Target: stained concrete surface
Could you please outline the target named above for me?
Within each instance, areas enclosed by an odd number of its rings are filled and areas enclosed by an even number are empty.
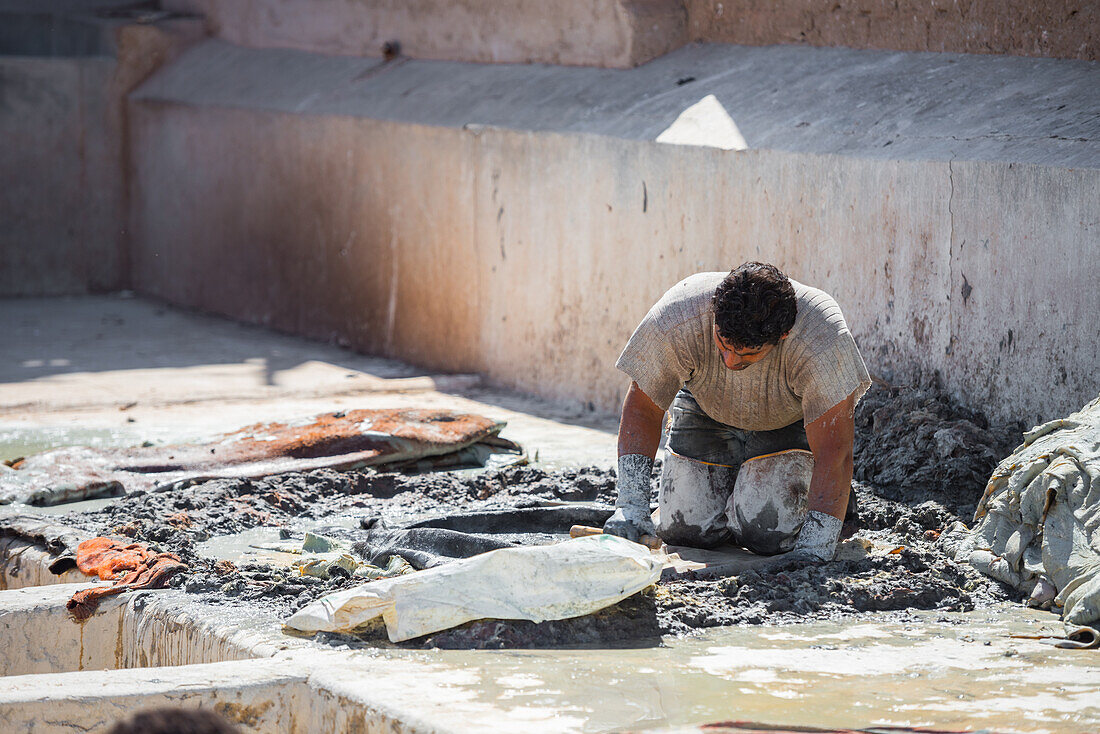
[[[1100,311],[1094,244],[1100,188],[1097,66],[1092,62],[777,47],[692,46],[630,71],[412,61],[388,64],[272,50],[254,51],[212,41],[195,48],[140,88],[130,100],[135,143],[134,258],[136,288],[150,295],[317,338],[340,337],[356,348],[438,369],[474,372],[526,392],[614,411],[627,383],[612,366],[621,347],[651,304],[680,278],[701,270],[726,270],[747,259],[767,260],[837,298],[873,372],[889,379],[907,370],[940,371],[951,395],[992,415],[1032,423],[1065,414],[1095,396],[1097,348],[1087,315]],[[744,152],[653,141],[685,109],[712,94],[749,143]]]

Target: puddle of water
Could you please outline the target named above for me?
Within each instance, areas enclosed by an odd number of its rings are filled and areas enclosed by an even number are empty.
[[[13,503],[5,505],[0,505],[0,517],[12,515],[58,515],[73,512],[89,512],[100,509],[119,499],[117,498],[99,498],[95,499],[50,506],[36,506],[19,503]]]
[[[858,728],[877,725],[1011,732],[1080,732],[1100,728],[1100,661],[1094,652],[1051,649],[1034,641],[1008,638],[1008,634],[1035,634],[1040,624],[1055,632],[1060,626],[1052,615],[1013,607],[964,616],[924,613],[916,624],[821,623],[775,628],[727,628],[684,639],[668,639],[662,647],[614,650],[434,651],[417,659],[473,674],[467,686],[469,695],[487,704],[511,710],[552,708],[564,715],[562,731],[640,730],[734,720],[790,725]]]
[[[205,557],[230,561],[236,564],[244,562],[262,562],[288,566],[301,555],[254,548],[253,545],[264,545],[285,542],[280,540],[278,528],[264,527],[257,527],[234,534],[214,537],[195,546],[196,552]]]
[[[51,449],[69,446],[87,446],[95,448],[129,446],[140,444],[145,439],[135,431],[115,428],[81,428],[69,426],[46,426],[0,425],[0,461],[16,459]]]

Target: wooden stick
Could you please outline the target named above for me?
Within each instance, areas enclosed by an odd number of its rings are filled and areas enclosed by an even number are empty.
[[[603,534],[602,528],[582,525],[573,525],[570,530],[570,537],[575,538]],[[660,550],[663,544],[660,538],[649,535],[642,535],[639,542],[652,550]]]

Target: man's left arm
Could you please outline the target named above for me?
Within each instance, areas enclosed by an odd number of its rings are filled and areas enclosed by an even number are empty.
[[[813,422],[806,425],[807,440],[814,456],[814,468],[809,489],[808,510],[825,513],[843,521],[848,501],[853,471],[854,415],[856,400],[854,392]]]
[[[853,471],[854,414],[857,394],[853,393],[806,426],[806,434],[814,459],[814,467],[809,488],[808,515],[796,543],[795,549],[823,561],[831,560],[835,551],[847,507]]]

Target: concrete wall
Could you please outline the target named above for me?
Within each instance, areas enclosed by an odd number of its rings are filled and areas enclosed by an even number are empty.
[[[746,259],[772,260],[798,279],[825,288],[839,299],[873,370],[884,374],[938,369],[959,397],[998,416],[1034,421],[1074,410],[1099,391],[1094,318],[1100,311],[1096,249],[1100,204],[1097,92],[1082,89],[1092,66],[1022,60],[1008,91],[987,67],[991,94],[1009,95],[1019,116],[986,120],[989,136],[974,131],[984,105],[994,104],[977,81],[949,89],[927,68],[928,58],[838,51],[696,48],[644,71],[618,72],[494,67],[491,98],[480,97],[475,68],[414,61],[348,91],[338,79],[362,79],[361,62],[248,51],[208,42],[151,80],[133,97],[135,281],[146,294],[441,369],[479,372],[527,392],[614,408],[626,384],[612,364],[633,327],[663,290],[693,271],[727,269]],[[740,151],[653,143],[685,101],[716,91],[751,143],[770,134],[771,146]],[[650,81],[710,66],[721,52],[736,56],[735,73],[691,92],[677,86],[654,97]],[[805,92],[798,114],[751,91],[776,83],[776,68],[798,76],[800,68],[828,105]],[[1043,139],[1031,126],[1044,119],[1044,105],[1061,110],[1057,130],[1078,143]],[[551,100],[544,112],[518,108],[511,94]],[[526,115],[553,129],[529,130],[507,116]],[[592,84],[602,93],[601,107],[581,105]],[[892,133],[859,130],[865,113]],[[284,83],[260,85],[266,63]],[[938,105],[955,109],[951,121],[930,112]],[[873,76],[882,67],[896,75],[895,84]],[[935,64],[989,63],[936,57]],[[310,74],[338,80],[325,89]]]
[[[0,257],[0,295],[47,295],[116,289],[122,280],[119,226],[123,222],[120,121],[118,104],[112,104],[110,93],[116,62],[111,57],[58,58],[0,56],[0,157]]]
[[[685,0],[689,15],[688,32],[692,40],[754,45],[791,44],[914,51],[937,51],[1100,60],[1100,6],[1092,0],[1004,0],[996,2],[985,0],[860,0],[856,2],[824,2],[813,0]]]
[[[205,14],[211,34],[244,46],[293,48],[320,53],[379,57],[384,42],[398,40],[404,53],[415,58],[486,62],[531,62],[624,68],[640,64],[692,41],[755,45],[788,44],[913,51],[938,51],[1100,60],[1100,5],[1090,0],[1009,0],[1001,3],[984,0],[865,0],[827,4],[818,0],[321,0],[164,0],[166,7]]]
[[[0,5],[0,168],[0,290],[0,296],[37,296],[109,291],[125,287],[129,280],[126,231],[126,121],[123,115],[123,96],[158,67],[201,36],[201,24],[196,20],[162,19],[156,23],[129,24],[115,0],[98,0],[99,11],[123,14],[108,20],[92,13],[94,8],[83,6],[66,11],[65,7],[29,9],[25,0],[1,0]]]
[[[163,0],[166,8],[204,14],[212,35],[244,46],[294,48],[318,53],[361,56],[381,56],[384,43],[398,41],[402,53],[417,58],[480,62],[541,63],[629,68],[665,53],[684,44],[687,14],[680,0],[327,0],[321,4],[314,0]]]

